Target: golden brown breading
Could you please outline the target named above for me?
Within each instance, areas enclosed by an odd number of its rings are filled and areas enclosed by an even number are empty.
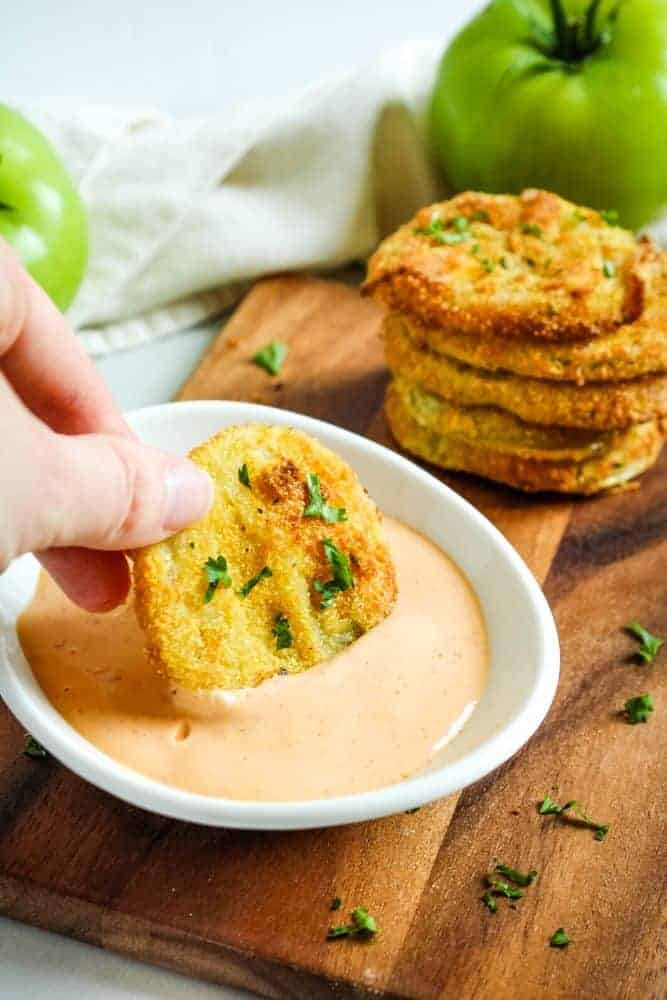
[[[533,338],[504,338],[492,335],[481,337],[471,334],[458,333],[423,324],[413,317],[399,314],[388,314],[384,326],[399,326],[417,346],[427,346],[436,352],[468,365],[491,371],[505,371],[521,376],[576,383],[616,381],[636,378],[648,374],[667,372],[667,288],[664,298],[654,300],[660,307],[649,309],[636,323],[623,325],[613,332],[583,341],[539,341]]]
[[[495,447],[432,431],[419,424],[392,381],[387,391],[385,410],[391,431],[402,448],[424,460],[444,468],[476,474],[528,492],[554,491],[563,493],[592,494],[612,489],[639,475],[654,464],[660,452],[663,436],[657,423],[643,423],[614,435],[613,445],[600,456],[588,458],[581,462],[565,461],[556,462],[522,457],[497,450]]]
[[[246,425],[229,427],[190,453],[193,460],[207,471],[215,483],[215,500],[209,513],[197,523],[169,539],[134,553],[137,614],[148,640],[149,653],[154,663],[177,683],[189,688],[232,688],[256,685],[277,672],[298,672],[336,653],[387,616],[395,601],[396,585],[391,557],[382,536],[380,514],[352,470],[336,455],[304,433],[278,426]],[[323,585],[336,577],[323,540],[330,539],[349,561],[355,585],[335,591],[328,608],[315,583]],[[329,523],[321,517],[303,516],[310,497],[305,478],[310,474],[318,475],[322,494],[330,507],[345,508],[346,520]],[[223,556],[231,583],[222,580],[211,592],[205,563]],[[285,631],[284,618],[288,622],[293,644],[280,649],[277,632]],[[239,591],[264,570],[264,574],[245,597]],[[246,465],[250,487],[241,482],[239,470]]]
[[[416,384],[400,376],[394,379],[394,391],[416,422],[425,429],[473,444],[490,446],[496,451],[525,458],[534,458],[544,461],[567,461],[578,462],[600,455],[614,445],[618,435],[618,431],[592,431],[575,428],[553,427],[526,423],[509,413],[491,406],[463,406],[449,402],[426,391]]]
[[[519,377],[510,373],[488,372],[465,365],[425,348],[418,349],[401,328],[393,325],[385,330],[385,349],[387,363],[393,372],[452,402],[468,406],[494,406],[512,413],[528,423],[601,430],[629,427],[633,423],[650,421],[667,415],[667,376],[661,375],[614,383],[594,383],[582,385]]]
[[[364,293],[373,294],[393,310],[407,313],[448,330],[480,336],[528,336],[560,340],[586,338],[604,333],[639,317],[648,296],[660,254],[651,242],[637,239],[630,232],[607,224],[597,212],[575,205],[546,191],[528,190],[515,197],[466,192],[445,202],[422,209],[412,220],[386,239],[370,259]]]

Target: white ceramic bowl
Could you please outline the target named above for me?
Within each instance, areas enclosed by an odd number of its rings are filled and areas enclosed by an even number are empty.
[[[209,401],[167,404],[132,412],[130,422],[141,438],[150,444],[183,453],[228,424],[259,422],[291,425],[312,435],[338,453],[356,469],[366,487],[384,511],[422,532],[448,553],[468,577],[480,599],[490,639],[491,659],[488,685],[475,712],[460,733],[427,770],[411,778],[377,790],[336,798],[291,802],[251,802],[202,796],[167,786],[117,763],[83,738],[57,713],[39,688],[19,647],[13,621],[33,595],[38,565],[31,555],[16,561],[0,579],[0,694],[20,722],[60,761],[86,779],[122,799],[159,814],[215,826],[255,829],[294,829],[326,826],[365,820],[413,808],[466,787],[502,764],[528,740],[544,718],[555,693],[559,668],[559,648],[555,624],[543,594],[524,562],[494,526],[466,501],[416,465],[386,448],[339,428],[292,412],[248,404]]]

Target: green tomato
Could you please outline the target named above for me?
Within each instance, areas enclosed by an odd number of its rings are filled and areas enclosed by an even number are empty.
[[[441,61],[432,102],[431,121],[435,150],[451,188],[515,193],[526,187],[546,188],[592,208],[618,210],[621,223],[635,229],[653,219],[667,203],[667,3],[663,0],[493,0],[451,43]]]
[[[85,208],[65,168],[53,148],[42,134],[24,118],[9,107],[0,104],[0,234],[14,247],[27,269],[60,309],[66,309],[74,297],[84,274],[88,252],[88,234]]]

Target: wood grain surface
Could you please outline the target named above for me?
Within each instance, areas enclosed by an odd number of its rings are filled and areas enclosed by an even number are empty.
[[[651,666],[639,666],[631,656],[636,645],[621,629],[634,616],[659,634],[667,634],[667,461],[663,461],[643,479],[640,491],[584,502],[529,498],[464,477],[442,477],[484,511],[517,547],[544,586],[557,620],[562,646],[562,678],[555,704],[535,738],[506,765],[461,794],[410,814],[344,828],[277,834],[215,830],[167,820],[126,805],[80,780],[55,761],[32,761],[22,755],[23,732],[4,707],[0,712],[0,913],[210,980],[244,986],[271,998],[386,997],[538,1000],[544,996],[589,999],[663,998],[667,993],[664,926],[667,715],[667,652]],[[344,284],[287,276],[261,282],[250,292],[181,394],[182,398],[246,399],[307,412],[391,444],[380,412],[385,380],[377,309]],[[515,908],[502,899],[494,916],[480,904],[484,874],[495,859],[541,873]],[[377,918],[382,930],[375,942],[325,941],[330,899],[340,895],[346,909],[365,904]],[[537,812],[536,803],[555,785],[554,799],[579,798],[597,820],[611,823],[611,831],[601,844],[586,829]],[[248,362],[256,349],[272,338],[290,343],[290,355],[278,380]],[[629,726],[619,714],[625,699],[648,690],[653,694],[655,712],[647,725]],[[549,947],[549,936],[562,924],[573,940],[563,952]]]

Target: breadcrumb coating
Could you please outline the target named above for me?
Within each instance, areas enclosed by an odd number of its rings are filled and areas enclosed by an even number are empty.
[[[459,362],[488,371],[502,371],[525,377],[578,384],[629,380],[649,374],[667,373],[667,295],[635,323],[621,326],[613,332],[581,341],[540,341],[533,338],[510,338],[493,335],[484,337],[451,331],[425,324],[406,314],[389,314],[385,320],[385,327],[396,326],[403,330],[417,347],[425,347]]]
[[[583,429],[545,426],[527,423],[507,412],[491,406],[462,406],[427,392],[416,384],[400,376],[393,381],[395,392],[417,423],[426,429],[471,443],[491,446],[498,451],[526,458],[535,458],[545,461],[580,461],[600,455],[613,446],[618,437],[618,431],[591,431]]]
[[[385,405],[385,411],[392,434],[404,450],[442,468],[472,473],[529,492],[553,492],[590,495],[616,488],[644,472],[656,461],[663,443],[663,436],[658,423],[644,423],[615,434],[609,448],[601,455],[578,461],[545,461],[509,453],[496,447],[494,442],[472,441],[440,431],[431,430],[419,423],[394,382],[388,387]]]
[[[418,348],[401,327],[391,323],[385,330],[385,353],[388,366],[395,375],[400,375],[451,402],[467,406],[495,406],[511,413],[528,423],[598,430],[617,429],[667,416],[667,375],[648,376],[620,382],[576,384],[521,377],[504,371],[489,372],[466,365],[424,347]]]
[[[465,192],[445,202],[427,207],[383,241],[370,259],[363,291],[378,298],[392,310],[407,313],[446,330],[478,336],[527,337],[560,341],[598,336],[638,319],[646,305],[660,254],[651,242],[606,222],[598,212],[573,204],[549,192],[530,189],[517,196]]]
[[[194,450],[189,457],[209,473],[215,485],[215,499],[209,512],[200,521],[169,539],[133,553],[137,612],[153,663],[176,683],[191,689],[237,688],[256,685],[276,673],[297,673],[336,653],[388,615],[397,597],[393,563],[382,533],[380,514],[353,471],[341,458],[307,435],[286,427],[252,424],[229,427]],[[322,500],[334,510],[345,509],[345,520],[326,521],[322,516],[303,516],[311,498],[307,476],[318,476]],[[348,560],[353,585],[334,590],[327,605],[325,586],[336,576],[326,539]]]

